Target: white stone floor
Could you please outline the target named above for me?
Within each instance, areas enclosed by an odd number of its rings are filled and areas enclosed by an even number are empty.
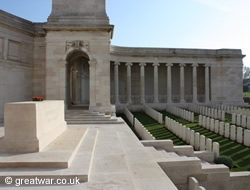
[[[36,186],[21,186],[21,187],[2,185],[0,187],[7,190],[12,189],[44,189],[61,190],[65,189],[76,190],[80,189],[85,190],[158,190],[169,189],[167,190],[177,189],[168,177],[154,160],[145,147],[144,147],[131,130],[126,124],[109,125],[105,124],[99,124],[97,125],[81,125],[89,127],[89,134],[93,131],[97,130],[97,137],[95,141],[94,155],[92,158],[92,163],[88,182],[77,185],[70,185]],[[73,161],[72,167],[79,167],[73,163],[81,164],[81,162]],[[3,128],[0,126],[0,134],[3,134]],[[79,155],[74,159],[82,159]],[[80,145],[84,147],[84,144]]]

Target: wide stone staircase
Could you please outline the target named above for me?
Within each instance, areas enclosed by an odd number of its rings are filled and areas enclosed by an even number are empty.
[[[116,118],[118,117],[103,114],[98,112],[94,112],[87,110],[71,109],[73,110],[67,110],[65,114],[65,119],[68,124],[117,124],[124,123],[124,121],[120,118]]]

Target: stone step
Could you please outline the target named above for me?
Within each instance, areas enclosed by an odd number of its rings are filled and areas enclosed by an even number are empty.
[[[161,156],[163,158],[174,158],[181,157],[179,155],[174,152],[167,152],[164,150],[158,150],[158,152]]]
[[[80,121],[73,120],[71,121],[67,121],[67,124],[123,124],[124,122],[125,121],[113,120],[114,121],[110,120],[112,121],[108,120],[98,121],[91,120],[93,121],[86,121],[78,120]]]
[[[40,152],[30,153],[16,154],[12,153],[8,154],[0,155],[0,168],[66,168],[70,167],[70,165],[78,149],[84,138],[84,136],[88,129],[87,127],[69,127],[58,137],[43,150]]]
[[[69,119],[94,119],[98,118],[109,119],[112,117],[110,116],[78,116],[80,115],[68,116],[68,115],[64,118]]]
[[[78,117],[80,118],[74,117],[68,117],[67,116],[66,121],[74,120],[78,121],[79,120],[84,120],[82,121],[89,120],[96,120],[94,121],[99,120],[115,120],[110,118],[112,117]]]
[[[38,180],[44,179],[48,179],[52,178],[55,180],[64,178],[68,181],[74,179],[75,179],[76,175],[80,182],[87,182],[89,179],[89,175],[91,168],[92,161],[97,135],[97,129],[91,128],[87,133],[82,142],[79,146],[72,163],[69,168],[63,168],[65,169],[59,168],[39,168],[39,170],[36,168],[28,168],[30,169],[22,168],[10,168],[2,169],[0,175],[0,184],[6,184],[5,182],[5,178],[8,177],[12,177],[14,180],[17,176],[20,178],[30,179],[34,179],[34,175]],[[54,153],[54,157],[59,157],[58,153]],[[44,159],[41,156],[40,159]],[[65,150],[60,150],[63,151]]]

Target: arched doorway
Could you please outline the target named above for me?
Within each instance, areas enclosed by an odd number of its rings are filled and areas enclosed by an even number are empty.
[[[80,50],[75,50],[68,54],[68,55],[66,59],[67,63],[67,80],[66,84],[67,88],[67,100],[68,108],[74,108],[89,109],[90,98],[89,93],[90,95],[90,85],[89,58],[87,54]]]

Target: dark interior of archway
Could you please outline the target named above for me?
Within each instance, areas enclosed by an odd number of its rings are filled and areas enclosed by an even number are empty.
[[[70,109],[74,108],[83,109],[88,109],[89,103],[89,91],[90,93],[89,84],[89,63],[88,65],[89,58],[84,52],[76,50],[68,54],[67,59],[67,75],[66,84],[67,90],[66,88],[66,93],[68,108]]]

